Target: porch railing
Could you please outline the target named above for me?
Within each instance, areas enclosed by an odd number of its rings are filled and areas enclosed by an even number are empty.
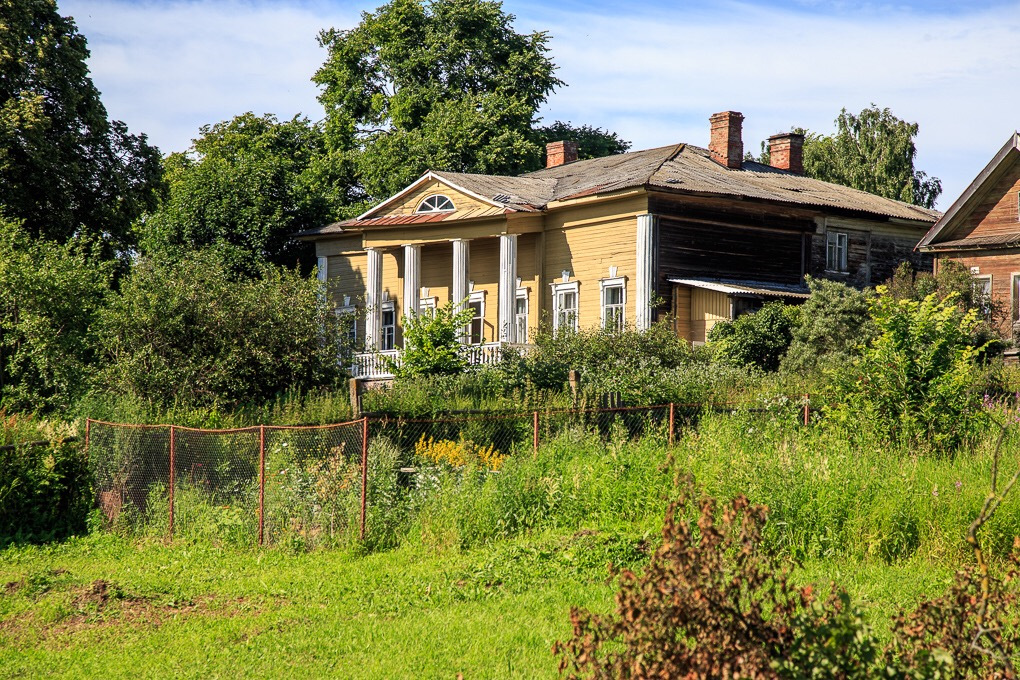
[[[402,361],[402,350],[386,350],[380,351],[359,353],[355,354],[351,371],[353,378],[390,378],[394,375],[390,369],[391,365],[400,366]],[[530,345],[494,342],[472,345],[464,345],[462,351],[469,365],[474,366],[495,363],[499,361],[504,351],[511,348],[521,351],[527,351]]]

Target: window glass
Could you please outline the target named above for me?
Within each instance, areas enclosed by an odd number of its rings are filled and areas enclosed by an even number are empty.
[[[471,344],[480,344],[484,341],[483,302],[479,300],[469,301],[469,307],[474,314],[469,326],[469,333],[468,342]]]
[[[449,212],[455,210],[454,205],[451,199],[445,195],[437,194],[428,197],[421,202],[416,210],[417,213]]]
[[[846,272],[848,269],[847,261],[848,243],[848,234],[844,232],[839,232],[831,231],[827,233],[826,250],[826,269],[830,271]]]
[[[609,330],[613,330],[622,331],[624,327],[624,289],[622,285],[610,285],[603,288],[603,327]]]
[[[516,297],[515,306],[516,342],[521,343],[527,343],[528,315],[528,301],[526,292],[519,292]]]
[[[393,307],[382,309],[382,328],[381,349],[385,351],[394,349],[395,343],[395,311]]]

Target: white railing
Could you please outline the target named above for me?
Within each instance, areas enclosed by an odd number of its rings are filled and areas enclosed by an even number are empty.
[[[390,369],[391,365],[400,366],[402,361],[402,350],[388,350],[382,351],[359,353],[355,354],[351,371],[353,378],[392,378],[393,374]],[[506,349],[512,348],[523,351],[527,351],[528,345],[495,342],[464,346],[462,350],[468,364],[472,366],[489,364],[498,362]]]

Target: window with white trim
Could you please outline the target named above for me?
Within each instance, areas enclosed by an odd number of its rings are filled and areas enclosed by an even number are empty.
[[[847,232],[830,231],[827,232],[826,247],[826,270],[837,272],[848,272],[848,236]]]
[[[335,313],[340,322],[342,330],[346,337],[347,342],[352,346],[356,345],[357,337],[357,308],[351,304],[347,306],[339,307],[335,309]]]
[[[424,314],[434,315],[437,307],[437,297],[422,297],[419,301],[419,314],[426,315]]]
[[[447,196],[440,194],[434,194],[424,199],[418,206],[415,212],[419,214],[423,214],[445,212],[451,212],[455,210],[454,202]]]
[[[484,343],[484,326],[485,298],[484,291],[471,292],[468,302],[468,308],[472,310],[473,315],[468,327],[468,338],[467,340],[469,344],[480,344]]]
[[[576,331],[578,328],[579,282],[575,281],[567,283],[552,283],[553,301],[553,327],[554,333],[558,333],[562,330]]]
[[[515,304],[515,313],[514,320],[516,327],[516,342],[521,343],[527,343],[528,327],[528,310],[529,304],[527,288],[518,288],[516,291]]]
[[[601,313],[602,327],[607,330],[622,331],[625,325],[626,285],[625,277],[615,277],[601,280]]]
[[[396,311],[393,300],[382,304],[381,311],[381,320],[382,332],[381,336],[380,349],[384,351],[395,349],[395,343]]]
[[[977,275],[973,276],[973,286],[975,302],[980,310],[982,315],[987,319],[991,314],[992,278],[991,274],[985,275]]]

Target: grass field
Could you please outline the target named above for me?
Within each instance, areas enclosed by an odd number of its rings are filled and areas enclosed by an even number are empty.
[[[950,459],[889,449],[845,433],[796,426],[791,418],[732,415],[707,417],[672,449],[653,439],[635,443],[576,434],[553,440],[538,454],[508,461],[498,475],[441,472],[425,493],[401,495],[389,487],[376,489],[368,545],[307,552],[281,548],[262,550],[184,536],[167,545],[163,540],[98,533],[52,545],[12,547],[0,553],[0,677],[248,677],[453,678],[556,677],[558,660],[550,653],[554,641],[570,636],[569,611],[572,604],[609,612],[615,590],[607,564],[640,568],[652,550],[678,474],[693,473],[699,487],[723,499],[739,492],[772,509],[765,544],[796,566],[795,581],[842,585],[882,636],[891,615],[927,596],[942,594],[967,554],[961,539],[985,492],[990,459],[988,440]],[[1000,557],[1020,524],[1020,504],[1013,498],[987,528],[987,544]]]

